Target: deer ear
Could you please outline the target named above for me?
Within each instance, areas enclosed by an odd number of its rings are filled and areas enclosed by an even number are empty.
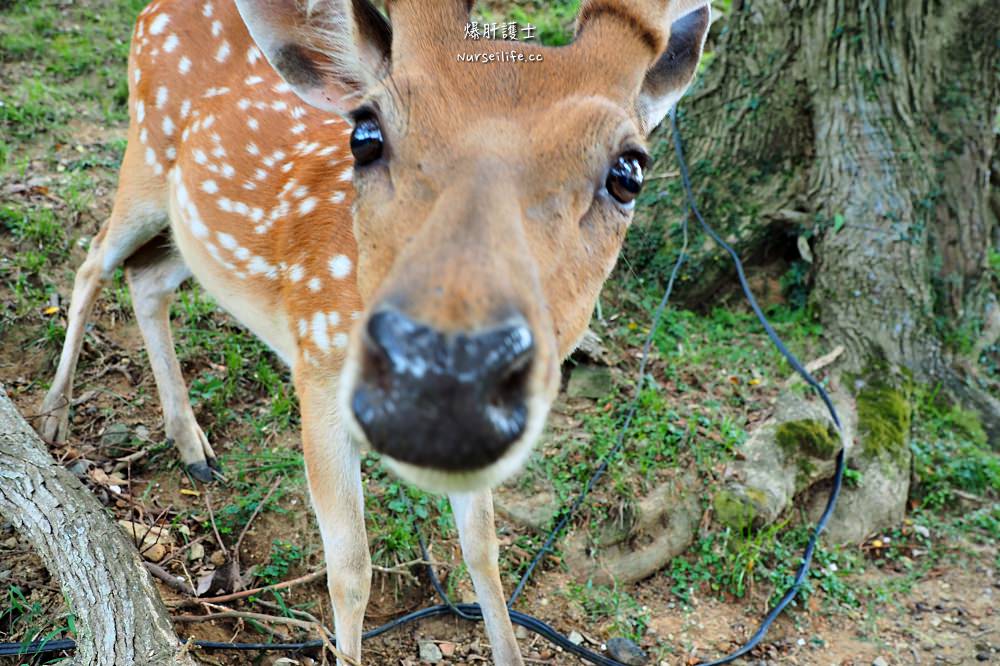
[[[236,0],[237,7],[252,38],[278,73],[304,101],[318,108],[343,114],[351,110],[363,91],[380,79],[389,65],[392,36],[390,25],[383,15],[367,0]]]
[[[638,110],[647,132],[651,132],[682,97],[693,80],[701,57],[710,22],[710,4],[705,4],[672,21],[667,47],[647,72],[637,102]]]

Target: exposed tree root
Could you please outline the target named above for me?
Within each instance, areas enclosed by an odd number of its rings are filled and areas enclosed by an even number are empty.
[[[0,386],[0,513],[30,542],[49,570],[57,577],[77,623],[77,649],[73,663],[108,666],[180,664],[195,665],[176,635],[161,599],[134,546],[96,499],[75,476],[56,463],[47,452],[45,445],[23,419]]]

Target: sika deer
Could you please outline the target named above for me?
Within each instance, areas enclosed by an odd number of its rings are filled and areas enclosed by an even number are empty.
[[[616,261],[648,161],[643,140],[681,96],[695,74],[709,20],[707,0],[584,0],[576,42],[555,50],[532,44],[463,40],[470,0],[389,0],[391,24],[365,0],[155,0],[137,19],[129,65],[131,125],[114,208],[76,277],[65,344],[56,377],[43,405],[41,432],[52,441],[66,437],[72,378],[92,303],[117,266],[124,264],[164,410],[165,428],[193,477],[210,481],[216,455],[195,420],[171,341],[167,309],[174,289],[192,274],[217,301],[289,363],[301,405],[304,451],[310,487],[324,543],[339,648],[358,658],[371,569],[364,527],[359,451],[368,444],[401,476],[425,488],[450,493],[461,542],[498,664],[522,663],[501,592],[490,487],[520,468],[539,433],[558,385],[558,365],[583,335],[601,286]],[[462,62],[470,52],[485,54],[478,63]],[[527,53],[525,60],[489,54]]]

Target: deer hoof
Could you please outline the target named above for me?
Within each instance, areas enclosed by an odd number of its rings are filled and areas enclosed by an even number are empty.
[[[215,479],[215,474],[212,467],[206,462],[189,463],[186,467],[187,473],[196,480],[203,483],[210,483]]]

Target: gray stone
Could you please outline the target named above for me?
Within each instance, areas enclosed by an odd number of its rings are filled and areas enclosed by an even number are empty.
[[[567,388],[567,396],[574,398],[600,399],[605,397],[611,392],[613,385],[611,370],[606,367],[599,367],[587,365],[578,365],[572,371]]]
[[[872,663],[872,666],[889,666],[889,663],[884,657],[880,656],[876,657]]]
[[[86,459],[81,458],[74,461],[68,465],[67,469],[77,477],[85,477],[90,468],[93,467],[94,463]]]
[[[568,637],[569,641],[575,645],[580,645],[584,642],[584,638],[579,632],[574,630],[569,633]]]
[[[437,644],[432,641],[425,640],[418,642],[419,656],[420,660],[427,663],[439,663],[443,661],[443,655]]]
[[[128,425],[123,423],[113,423],[106,427],[101,437],[100,444],[102,452],[109,456],[116,457],[128,453],[125,450],[131,442],[132,434]]]
[[[552,520],[559,508],[555,495],[549,491],[534,492],[530,494],[525,494],[516,488],[501,487],[495,491],[494,502],[497,514],[512,522],[539,532],[545,532],[551,524]]]
[[[644,666],[648,661],[648,656],[641,648],[632,641],[626,638],[620,637],[611,638],[607,643],[607,649],[608,653],[613,659],[629,666]]]

